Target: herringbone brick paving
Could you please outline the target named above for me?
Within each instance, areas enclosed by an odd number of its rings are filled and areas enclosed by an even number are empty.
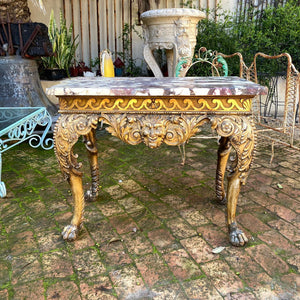
[[[3,178],[8,190],[8,197],[0,200],[0,299],[193,299],[299,299],[300,241],[299,227],[300,197],[300,152],[276,146],[274,161],[270,166],[271,147],[260,140],[255,162],[247,183],[242,189],[237,211],[239,223],[246,233],[250,241],[245,248],[235,248],[228,243],[223,206],[215,201],[214,184],[217,145],[215,140],[191,139],[187,147],[187,160],[184,166],[180,164],[181,160],[178,148],[164,145],[156,150],[147,149],[144,145],[132,146],[126,145],[104,131],[98,131],[98,137],[101,194],[98,201],[87,204],[85,210],[85,223],[78,240],[71,243],[63,241],[60,235],[61,230],[70,220],[72,213],[72,202],[68,184],[63,181],[53,152],[30,148],[26,143],[18,146],[3,154]],[[78,143],[75,151],[84,162],[85,184],[90,180],[83,145]],[[221,246],[226,247],[220,254],[213,254],[212,249]]]

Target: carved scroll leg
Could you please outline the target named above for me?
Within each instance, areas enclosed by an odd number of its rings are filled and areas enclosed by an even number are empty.
[[[88,152],[88,157],[90,165],[92,182],[91,184],[91,188],[85,193],[85,200],[90,201],[94,201],[97,199],[99,190],[99,176],[98,157],[98,153],[96,145],[95,130],[96,129],[92,129],[88,135],[84,136],[84,141],[86,148]]]
[[[236,246],[242,246],[248,242],[246,235],[237,226],[235,214],[236,214],[236,208],[240,190],[241,184],[245,184],[251,166],[253,161],[254,151],[255,153],[256,139],[255,126],[251,117],[244,116],[246,117],[236,117],[234,125],[235,128],[234,133],[231,137],[231,143],[236,151],[236,159],[235,164],[231,170],[231,173],[228,178],[228,191],[227,218],[230,242]]]
[[[176,55],[175,51],[172,50],[174,49],[166,49],[167,64],[168,74],[169,77],[175,77],[175,70],[174,70],[176,66],[175,64],[176,64],[177,57],[175,57]]]
[[[144,58],[146,62],[154,74],[155,77],[159,77],[159,78],[163,77],[163,75],[160,68],[155,59],[151,49],[150,49],[149,45],[145,45],[144,48]]]
[[[236,157],[231,166],[230,167],[230,173],[228,177],[227,200],[227,222],[229,233],[229,238],[231,243],[236,246],[243,246],[248,240],[245,234],[237,227],[236,216],[236,208],[241,186],[241,184],[245,184],[252,161],[255,147],[255,142],[256,138],[255,133],[255,128],[253,120],[248,116],[225,116],[221,117],[216,117],[212,119],[212,128],[216,129],[217,133],[221,136],[229,140],[230,144],[236,150]],[[220,153],[225,153],[226,145],[225,139],[222,141]],[[224,166],[220,166],[219,169],[225,168]],[[224,162],[225,158],[223,158]]]
[[[60,165],[60,167],[65,179],[67,179],[71,187],[74,203],[74,210],[73,217],[71,221],[71,224],[65,227],[62,233],[63,238],[70,241],[76,239],[80,228],[81,228],[83,220],[84,202],[84,195],[82,183],[82,172],[79,171],[81,164],[77,162],[77,155],[74,155],[73,151],[73,147],[78,140],[80,135],[88,135],[91,131],[97,127],[98,119],[98,115],[70,114],[72,115],[62,114],[57,121],[54,132],[54,147],[55,153]]]
[[[225,204],[227,203],[226,192],[225,194],[224,183],[224,177],[225,175],[228,158],[230,154],[231,146],[227,137],[221,137],[219,144],[218,155],[217,167],[216,176],[216,192],[217,198],[220,203]]]
[[[71,224],[66,226],[63,230],[62,233],[63,239],[68,240],[70,241],[75,240],[82,225],[83,221],[83,215],[85,202],[84,201],[84,194],[82,184],[82,176],[75,175],[71,173],[69,178],[68,180],[70,184],[74,201],[74,208],[73,217],[71,221]]]
[[[240,177],[241,173],[242,172],[236,171],[228,177],[228,187],[227,194],[228,192],[227,214],[227,221],[229,233],[229,238],[232,245],[237,246],[241,246],[245,245],[248,241],[248,240],[245,234],[237,227],[236,216],[236,208],[241,186],[241,181]]]

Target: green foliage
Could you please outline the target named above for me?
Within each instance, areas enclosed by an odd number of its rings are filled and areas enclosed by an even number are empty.
[[[237,45],[237,41],[231,38],[233,33],[232,30],[233,23],[231,15],[224,14],[222,15],[218,15],[218,21],[214,21],[216,12],[215,10],[210,12],[210,18],[200,21],[198,27],[197,43],[196,50],[198,51],[201,45],[206,47],[207,49],[216,50],[222,48],[225,53],[231,53],[236,49]],[[206,46],[205,43],[209,43],[209,47]]]
[[[201,47],[206,47],[207,49],[216,50],[225,54],[231,54],[239,51],[243,56],[245,63],[249,66],[253,60],[254,56],[257,52],[262,52],[269,55],[276,55],[286,52],[290,54],[297,69],[300,69],[300,7],[295,0],[290,0],[284,6],[272,7],[267,7],[261,16],[253,10],[248,15],[251,17],[241,19],[229,13],[225,12],[219,14],[219,8],[214,11],[209,11],[211,18],[199,21],[196,51]],[[259,63],[264,73],[270,73],[270,76],[274,75],[278,70],[283,71],[281,64],[287,64],[283,60],[278,63],[274,60],[263,60]],[[238,75],[238,63],[232,64],[229,63],[229,75]],[[217,14],[217,21],[213,18]]]
[[[240,48],[247,46],[245,50],[246,50],[252,54],[259,51],[270,55],[274,55],[287,52],[294,58],[294,63],[298,60],[297,64],[299,68],[300,51],[299,47],[300,43],[300,8],[295,1],[288,1],[285,6],[269,7],[265,9],[262,16],[259,20],[259,22],[255,21],[255,15],[250,19],[242,23],[238,23],[236,29],[241,31],[239,36],[242,38]]]
[[[117,53],[121,58],[125,65],[124,70],[125,77],[126,76],[132,77],[141,76],[142,72],[142,68],[138,66],[137,67],[136,59],[133,59],[131,53],[132,41],[130,37],[133,32],[140,38],[143,39],[143,38],[135,28],[135,25],[131,25],[125,22],[122,32],[121,36],[118,38],[122,39],[123,45],[123,51]]]
[[[236,52],[238,42],[236,38],[233,38],[233,18],[230,14],[224,13],[218,15],[217,21],[215,21],[216,14],[217,14],[220,8],[219,6],[218,8],[213,10],[207,11],[209,18],[204,19],[199,22],[198,27],[197,43],[195,48],[195,52],[198,56],[199,51],[201,47],[205,47],[209,50],[216,50],[225,54],[230,54]],[[201,76],[211,76],[211,66],[207,64],[197,64],[189,70],[187,76],[192,76],[196,75]],[[229,68],[229,75],[234,75],[238,74],[238,64],[232,64],[232,67]]]
[[[75,52],[78,46],[78,43],[76,43],[78,36],[73,40],[72,35],[73,29],[73,25],[71,24],[69,29],[67,28],[65,18],[64,20],[62,12],[60,12],[60,26],[58,27],[56,23],[54,17],[54,13],[52,9],[50,16],[50,20],[48,28],[48,33],[54,55],[49,57],[42,57],[43,65],[46,69],[64,69],[69,77],[69,69],[74,61],[75,56]]]
[[[90,59],[90,68],[93,68],[91,69],[95,68],[100,69],[100,59],[101,58],[97,57],[93,59]]]
[[[196,8],[196,5],[194,5],[193,0],[188,0],[180,2],[180,6],[181,5],[186,8]]]
[[[193,76],[193,73],[196,73],[198,77],[199,76],[214,76],[218,75],[223,76],[227,76],[228,74],[227,63],[216,51],[208,50],[204,47],[200,48],[197,55],[193,58],[193,62],[187,74],[187,76]]]

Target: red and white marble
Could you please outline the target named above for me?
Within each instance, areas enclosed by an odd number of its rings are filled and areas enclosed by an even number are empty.
[[[182,78],[166,77],[161,78],[149,77],[116,77],[112,78],[98,77],[91,78],[81,77],[66,79],[59,84],[47,89],[47,94],[58,96],[85,96],[138,96],[222,96],[235,95],[254,96],[259,94],[263,95],[267,94],[267,88],[257,84],[238,77],[186,77]]]

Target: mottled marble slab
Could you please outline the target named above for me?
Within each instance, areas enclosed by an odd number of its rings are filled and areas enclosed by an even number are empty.
[[[85,77],[77,77],[75,78],[67,79],[59,84],[47,89],[47,95],[64,96],[130,96],[128,97],[137,96],[213,96],[242,95],[253,96],[260,94],[267,94],[267,88],[262,86],[238,77],[186,77],[182,78],[168,77],[161,78],[149,77],[116,77],[112,78],[98,77],[89,78]]]
[[[175,16],[176,17],[187,17],[204,18],[207,16],[204,12],[197,9],[181,8],[165,8],[163,9],[159,9],[149,10],[142,13],[141,16],[142,19],[148,18],[163,17],[171,18]]]

